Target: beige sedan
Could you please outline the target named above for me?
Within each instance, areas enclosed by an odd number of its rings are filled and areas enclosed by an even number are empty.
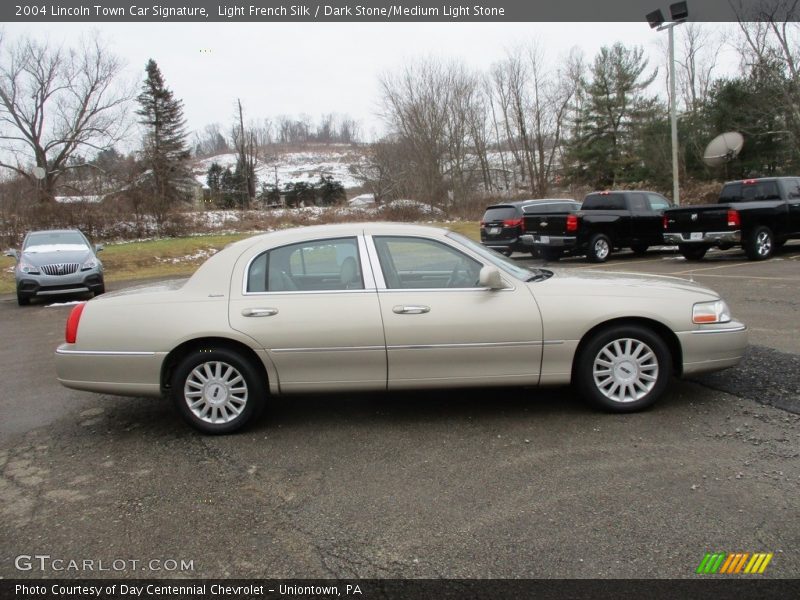
[[[747,343],[746,326],[732,319],[727,306],[714,291],[683,279],[594,272],[528,269],[454,232],[415,225],[363,223],[299,228],[260,235],[235,243],[211,258],[187,281],[125,290],[77,305],[68,318],[66,340],[56,351],[57,378],[66,387],[97,392],[141,396],[169,395],[189,424],[207,433],[227,433],[242,427],[260,411],[270,394],[313,392],[490,386],[560,386],[574,383],[585,398],[606,411],[628,412],[648,407],[661,396],[671,377],[723,369],[739,363]]]

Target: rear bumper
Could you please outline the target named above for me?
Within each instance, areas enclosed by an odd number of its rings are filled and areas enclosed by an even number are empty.
[[[72,344],[61,344],[55,352],[55,364],[58,381],[66,387],[80,390],[121,395],[148,396],[156,397],[161,395],[160,380],[162,363],[167,353],[160,352],[137,352],[83,351],[75,350]]]
[[[736,231],[714,232],[702,232],[688,233],[684,232],[676,233],[663,233],[665,243],[674,245],[681,244],[708,244],[713,245],[741,243],[741,230]]]
[[[683,357],[682,372],[684,376],[720,370],[737,365],[743,357],[748,343],[748,335],[746,325],[734,321],[711,328],[706,328],[676,333],[681,345]]]
[[[528,234],[520,236],[520,239],[523,244],[528,247],[556,247],[566,249],[575,248],[577,244],[577,238],[574,236],[544,236],[536,234]]]

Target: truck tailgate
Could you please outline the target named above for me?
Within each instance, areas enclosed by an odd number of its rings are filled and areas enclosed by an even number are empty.
[[[690,233],[695,232],[719,232],[728,230],[728,215],[729,205],[708,205],[682,208],[673,208],[665,211],[665,233],[680,232]]]
[[[556,236],[562,236],[566,234],[566,221],[569,213],[532,214],[527,214],[524,216],[526,233],[535,235]]]

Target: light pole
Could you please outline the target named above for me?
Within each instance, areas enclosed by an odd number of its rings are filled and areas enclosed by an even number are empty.
[[[686,21],[688,17],[688,8],[686,2],[678,2],[670,5],[670,11],[672,22],[665,24],[663,15],[660,9],[647,13],[646,18],[650,27],[659,31],[668,30],[669,47],[670,93],[670,109],[673,181],[673,199],[675,206],[680,205],[678,145],[676,95],[675,61],[674,52],[674,27]]]

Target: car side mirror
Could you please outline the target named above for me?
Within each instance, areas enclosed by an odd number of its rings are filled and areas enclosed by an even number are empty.
[[[18,259],[18,253],[16,249],[10,249],[4,252],[5,256],[12,257],[16,259]]]
[[[481,268],[479,275],[479,283],[480,287],[488,288],[493,290],[498,289],[502,289],[506,287],[504,283],[497,267],[493,266],[485,266]]]
[[[104,250],[104,245],[102,244],[95,244],[94,248],[96,253],[101,251]]]

